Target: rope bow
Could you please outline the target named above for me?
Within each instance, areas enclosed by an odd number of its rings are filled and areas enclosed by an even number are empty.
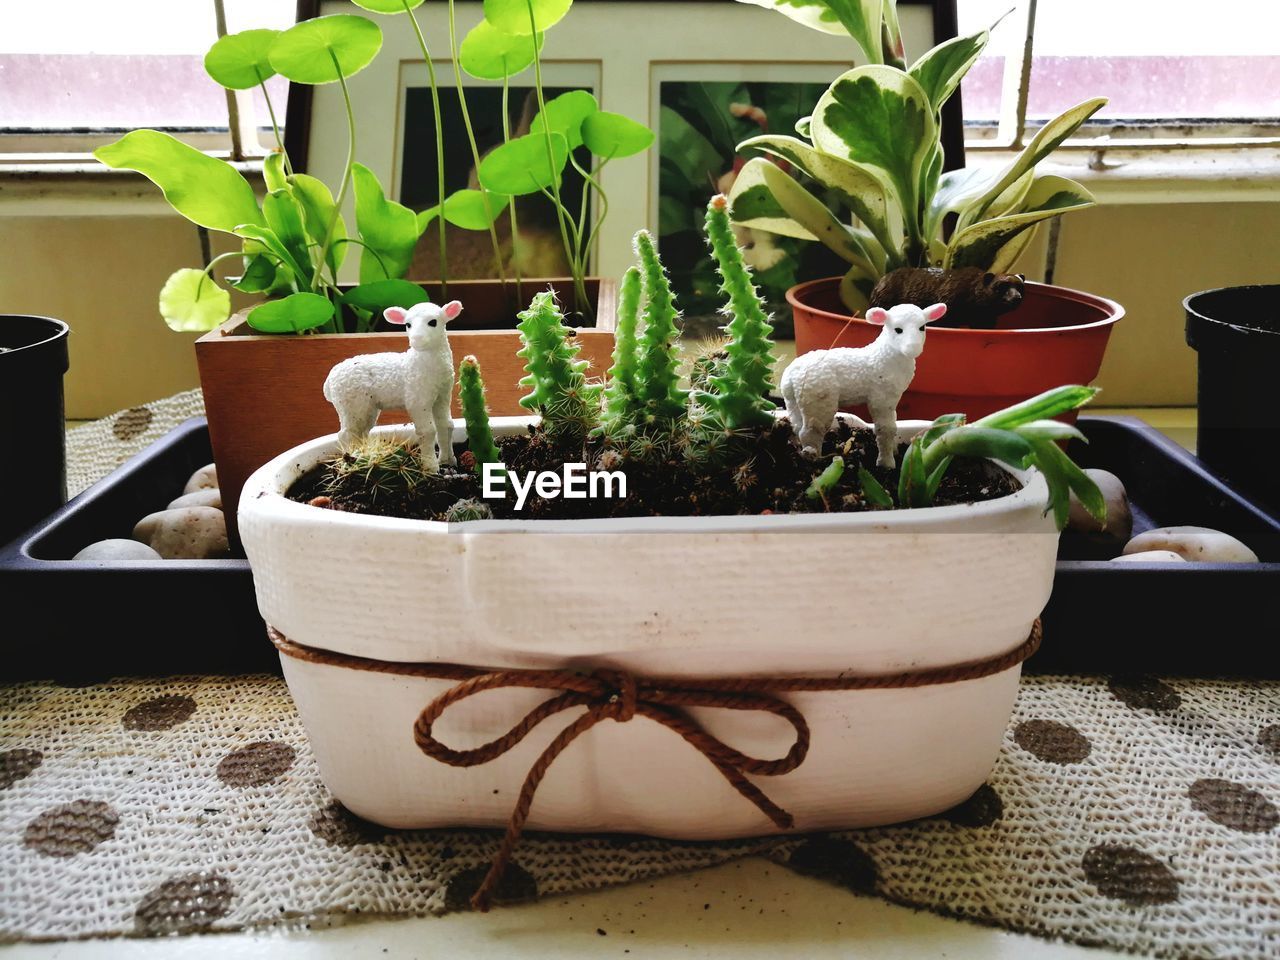
[[[470,901],[475,910],[487,911],[527,820],[536,791],[551,764],[574,740],[605,719],[625,723],[640,715],[668,727],[703,754],[741,795],[752,802],[781,830],[793,826],[792,816],[768,798],[746,775],[779,776],[794,770],[805,759],[809,746],[810,731],[802,715],[786,701],[760,694],[699,689],[663,682],[639,680],[625,671],[599,670],[587,675],[551,670],[505,670],[480,675],[459,684],[434,699],[419,716],[414,726],[415,743],[427,756],[452,766],[469,767],[487,763],[513,748],[545,719],[570,708],[585,707],[587,711],[563,729],[535,761],[524,781],[501,844],[484,879]],[[433,725],[450,706],[484,691],[509,687],[521,687],[563,691],[535,707],[501,737],[471,750],[455,750],[440,742],[433,734]],[[795,741],[784,756],[773,761],[751,757],[721,742],[678,708],[699,706],[770,713],[787,721],[795,731]]]

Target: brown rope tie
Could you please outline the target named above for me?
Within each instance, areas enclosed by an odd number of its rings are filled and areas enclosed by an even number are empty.
[[[475,909],[487,911],[528,819],[534,796],[551,763],[576,739],[604,719],[624,723],[641,716],[668,727],[706,757],[734,789],[760,809],[781,831],[793,827],[793,817],[766,796],[747,776],[781,776],[797,768],[807,756],[811,733],[801,712],[772,693],[909,688],[977,679],[1005,671],[1033,654],[1041,642],[1041,627],[1037,620],[1027,640],[1013,650],[986,660],[888,675],[840,677],[644,678],[619,670],[597,670],[587,675],[566,670],[492,670],[449,664],[387,662],[331,652],[294,644],[269,626],[269,636],[283,655],[321,664],[364,671],[461,681],[431,701],[416,719],[413,730],[415,743],[425,755],[454,767],[485,765],[518,745],[538,724],[564,710],[583,707],[587,710],[559,732],[533,764],[523,783],[502,841],[486,875],[470,902]],[[525,715],[505,734],[479,747],[458,751],[437,740],[432,726],[450,706],[482,692],[509,687],[541,689],[558,692]],[[703,707],[769,713],[789,722],[796,736],[786,755],[772,760],[750,757],[708,733],[680,708]]]

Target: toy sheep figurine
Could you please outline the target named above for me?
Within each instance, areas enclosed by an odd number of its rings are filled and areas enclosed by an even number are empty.
[[[424,302],[407,309],[392,306],[383,312],[387,322],[407,326],[410,348],[402,353],[381,353],[352,357],[335,365],[324,382],[323,393],[337,411],[340,424],[339,443],[345,448],[368,435],[382,410],[406,410],[415,427],[423,470],[435,474],[441,463],[454,464],[450,407],[455,370],[444,324],[461,314],[462,304],[454,300],[442,306]],[[438,439],[440,455],[435,454]]]
[[[922,309],[906,303],[888,309],[872,308],[866,312],[866,320],[884,326],[877,339],[865,347],[818,350],[801,355],[785,369],[779,385],[791,422],[805,456],[817,456],[839,408],[865,402],[873,419],[880,467],[894,468],[897,439],[897,403],[915,375],[916,359],[924,348],[926,323],[945,316],[947,305],[940,303]]]

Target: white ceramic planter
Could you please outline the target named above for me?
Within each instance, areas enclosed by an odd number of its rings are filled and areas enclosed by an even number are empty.
[[[875,513],[574,521],[486,521],[456,525],[342,513],[294,503],[281,495],[301,473],[337,451],[333,436],[299,446],[259,469],[246,484],[239,509],[241,535],[253,569],[260,610],[266,621],[297,644],[375,659],[528,668],[611,668],[672,677],[879,674],[979,660],[1011,650],[1025,639],[1051,592],[1057,536],[1044,511],[1046,484],[1034,471],[1014,495],[974,505]],[[967,798],[988,776],[1013,707],[1020,667],[983,679],[913,689],[790,694],[813,731],[808,759],[786,776],[757,778],[757,783],[806,830],[869,826],[934,814]],[[330,791],[357,815],[391,827],[503,826],[532,762],[577,711],[546,721],[510,752],[483,766],[455,768],[427,758],[415,747],[411,725],[424,706],[452,683],[357,671],[283,657],[285,675]],[[766,816],[736,793],[704,757],[662,726],[640,717],[626,724],[601,722],[553,764],[534,801],[528,828],[559,831],[625,831],[679,838],[714,839],[774,832]],[[434,728],[442,742],[462,750],[498,737],[550,692],[504,688],[451,707]],[[777,717],[698,707],[691,711],[710,733],[743,752],[766,759],[783,755],[793,731]],[[494,419],[495,434],[523,430],[525,419]]]

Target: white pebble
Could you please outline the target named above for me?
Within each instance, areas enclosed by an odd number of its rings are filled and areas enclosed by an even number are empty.
[[[195,471],[187,482],[182,491],[184,495],[200,490],[218,487],[218,481],[214,464],[210,463]]]
[[[135,527],[133,533],[134,539],[147,543],[164,559],[212,559],[225,557],[229,551],[225,519],[223,511],[208,507],[186,507],[162,511],[145,516]]]
[[[1213,529],[1195,526],[1172,526],[1146,531],[1132,538],[1124,548],[1123,553],[1130,554],[1155,550],[1165,550],[1177,553],[1187,560],[1195,562],[1238,563],[1257,563],[1260,559],[1250,548],[1234,537]]]
[[[1113,558],[1111,562],[1163,562],[1183,563],[1187,562],[1185,557],[1178,553],[1168,550],[1149,550],[1124,555]]]
[[[1096,483],[1103,496],[1106,507],[1105,522],[1101,524],[1090,515],[1073,492],[1070,497],[1068,529],[1082,533],[1096,534],[1103,533],[1118,541],[1126,541],[1132,536],[1132,514],[1126,490],[1121,480],[1115,474],[1099,469],[1086,469],[1084,473]]]
[[[117,538],[103,540],[90,544],[78,552],[72,559],[76,561],[95,563],[100,565],[123,564],[136,561],[155,560],[164,559],[156,551],[146,544],[134,540]]]
[[[222,501],[220,491],[217,487],[210,487],[186,493],[169,503],[167,509],[176,509],[185,507],[200,506],[222,509]]]

